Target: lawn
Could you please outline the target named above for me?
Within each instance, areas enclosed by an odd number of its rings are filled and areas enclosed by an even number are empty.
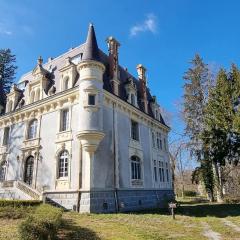
[[[178,208],[175,221],[173,220],[167,211],[157,210],[139,213],[117,214],[79,214],[72,212],[65,212],[63,216],[63,224],[58,235],[59,239],[83,239],[92,240],[97,239],[114,240],[127,239],[125,240],[148,239],[183,239],[187,240],[194,239],[194,240],[207,239],[219,240],[240,239],[240,204],[212,204],[202,203],[196,204],[184,203]],[[0,229],[0,239],[8,240],[9,239],[13,240],[18,239],[17,230],[17,226],[21,220],[7,220],[0,219],[1,228]]]

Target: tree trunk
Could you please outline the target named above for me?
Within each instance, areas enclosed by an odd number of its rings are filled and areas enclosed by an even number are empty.
[[[218,203],[222,203],[223,201],[223,191],[221,171],[221,165],[220,167],[217,163],[213,163],[213,169],[214,177],[214,181],[216,189],[216,198]]]
[[[210,202],[214,202],[214,196],[213,192],[209,190],[207,193],[207,197]]]

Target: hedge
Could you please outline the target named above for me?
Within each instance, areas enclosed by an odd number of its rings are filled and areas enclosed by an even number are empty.
[[[19,228],[20,238],[23,240],[41,240],[52,239],[50,240],[56,239],[57,231],[59,228],[61,224],[62,216],[62,209],[51,206],[47,204],[43,204],[36,208],[36,209],[34,213],[29,216],[20,224]]]
[[[0,199],[0,207],[22,207],[37,206],[41,204],[42,202],[43,201],[35,200],[4,200]]]

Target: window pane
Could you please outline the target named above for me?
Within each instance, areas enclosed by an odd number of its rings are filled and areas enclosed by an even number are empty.
[[[37,120],[33,120],[30,124],[29,127],[28,138],[31,139],[36,138],[37,132],[37,126],[38,124]]]
[[[66,131],[69,127],[69,110],[67,109],[62,111],[61,127],[61,131]]]
[[[8,127],[7,126],[4,130],[4,136],[3,141],[3,145],[8,145],[9,141],[10,133],[10,128]]]
[[[137,179],[141,179],[141,163],[139,158],[135,156],[132,156],[131,159],[131,175],[132,179],[137,180]]]
[[[137,140],[135,141],[139,141],[139,127],[138,123],[132,120],[131,123],[131,135],[132,139]]]
[[[59,157],[59,177],[67,177],[68,175],[68,153],[69,152],[65,151],[61,153]]]
[[[88,105],[95,105],[95,95],[88,95]]]

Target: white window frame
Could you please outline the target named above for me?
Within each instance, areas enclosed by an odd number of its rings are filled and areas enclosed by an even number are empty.
[[[130,157],[131,165],[131,179],[132,181],[136,180],[140,180],[141,181],[143,179],[142,174],[142,165],[141,160],[138,156],[134,155]],[[136,159],[133,159],[134,158]]]
[[[68,179],[69,175],[70,156],[68,151],[66,150],[64,150],[60,152],[58,156],[57,175],[57,179]],[[61,166],[61,161],[63,161],[63,166]],[[63,169],[62,171],[60,170]],[[67,167],[66,165],[67,163]]]
[[[36,119],[31,119],[33,120],[29,121],[28,125],[27,134],[27,138],[28,140],[35,139],[37,138],[38,134],[38,127],[39,123],[38,119],[34,118]],[[32,125],[33,121],[35,124],[34,123],[33,128]],[[34,130],[32,134],[31,131],[33,130]]]
[[[63,108],[65,109],[61,109],[60,116],[60,123],[59,132],[63,132],[71,130],[70,129],[70,109],[68,108]],[[65,123],[64,125],[64,112],[67,112],[66,127],[64,127]]]

